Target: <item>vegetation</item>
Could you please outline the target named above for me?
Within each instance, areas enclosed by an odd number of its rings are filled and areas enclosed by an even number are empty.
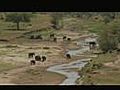
[[[104,63],[111,62],[115,62],[113,61],[117,60],[116,53],[111,53],[113,54],[109,53],[105,53],[107,54],[102,54],[98,57],[92,59],[92,61],[91,61],[82,68],[82,70],[80,70],[80,74],[82,77],[82,79],[83,83],[81,84],[87,84],[87,85],[91,84],[89,85],[94,84],[103,84],[107,83],[105,84],[114,83],[118,83],[120,82],[119,78],[117,81],[114,77],[114,80],[113,79],[113,76],[115,75],[119,76],[117,72],[115,71],[119,69],[104,66]],[[104,72],[106,77],[104,78],[103,79],[104,75],[104,73],[102,76],[101,71],[103,74]],[[112,75],[109,73],[114,72],[114,74],[114,75]],[[110,82],[108,81],[111,80],[113,80],[114,81]],[[106,75],[108,75],[109,78],[108,79]]]
[[[19,27],[20,22],[30,22],[30,18],[32,15],[31,14],[23,13],[9,13],[11,14],[6,14],[6,21],[16,23],[17,27],[17,30],[21,29]]]

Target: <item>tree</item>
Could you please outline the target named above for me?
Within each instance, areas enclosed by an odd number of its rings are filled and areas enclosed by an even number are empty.
[[[105,52],[111,51],[117,49],[119,41],[118,42],[118,38],[117,34],[113,33],[113,30],[105,30],[103,31],[102,31],[98,40],[100,49]]]
[[[18,31],[20,29],[19,25],[20,27],[20,22],[30,22],[30,18],[32,17],[32,14],[28,13],[8,13],[10,14],[6,14],[6,20],[7,22],[11,22],[16,23],[17,29]]]
[[[55,29],[59,29],[63,27],[62,19],[64,15],[64,13],[60,12],[55,12],[51,14],[52,18],[51,22],[53,25],[53,26]]]

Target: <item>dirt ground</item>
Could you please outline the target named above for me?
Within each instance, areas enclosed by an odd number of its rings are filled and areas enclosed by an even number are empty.
[[[66,51],[71,48],[71,49],[76,48],[81,48],[75,44],[75,41],[72,41],[66,44],[63,44],[62,40],[60,39],[62,41],[56,42],[58,43],[47,41],[30,41],[24,40],[24,43],[21,43],[19,41],[23,42],[21,41],[23,40],[16,40],[15,42],[11,43],[1,43],[0,46],[0,61],[5,62],[3,63],[13,64],[13,68],[9,68],[10,66],[11,65],[7,65],[6,68],[2,68],[0,74],[0,84],[46,84],[58,84],[62,82],[66,77],[62,75],[56,74],[58,73],[47,72],[46,69],[51,66],[54,65],[66,63],[70,62],[77,59],[81,57],[74,57],[74,59],[69,59],[71,60],[66,59],[64,55],[65,51]],[[31,66],[30,64],[30,60],[32,59],[28,59],[28,53],[30,52],[34,52],[38,55],[46,55],[47,59],[46,61],[42,63],[43,62],[36,62],[38,63],[34,66]],[[75,36],[74,39],[74,40],[79,38],[81,36],[77,33],[76,33],[68,32],[70,33],[64,32],[61,33],[66,33],[70,36],[72,37]],[[47,47],[48,49],[44,48]],[[19,43],[17,43],[18,41]]]

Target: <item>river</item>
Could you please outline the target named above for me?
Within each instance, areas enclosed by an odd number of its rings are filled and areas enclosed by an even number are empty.
[[[76,68],[80,70],[81,68],[85,66],[86,63],[87,65],[87,61],[88,61],[92,58],[84,58],[86,59],[82,59],[71,62],[67,64],[57,65],[53,66],[48,68],[47,71],[58,73],[66,76],[66,79],[61,83],[58,85],[77,85],[76,81],[79,77],[80,79],[80,76],[78,72],[73,70],[70,70]],[[80,41],[76,44],[79,45],[81,45],[83,47],[77,50],[70,50],[66,53],[70,53],[69,54],[74,56],[82,54],[85,52],[90,50],[89,47],[90,46],[85,46],[84,43],[84,41]]]

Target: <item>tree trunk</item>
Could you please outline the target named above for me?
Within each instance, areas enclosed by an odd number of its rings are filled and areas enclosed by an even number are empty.
[[[21,29],[19,27],[19,22],[17,22],[17,30]]]

